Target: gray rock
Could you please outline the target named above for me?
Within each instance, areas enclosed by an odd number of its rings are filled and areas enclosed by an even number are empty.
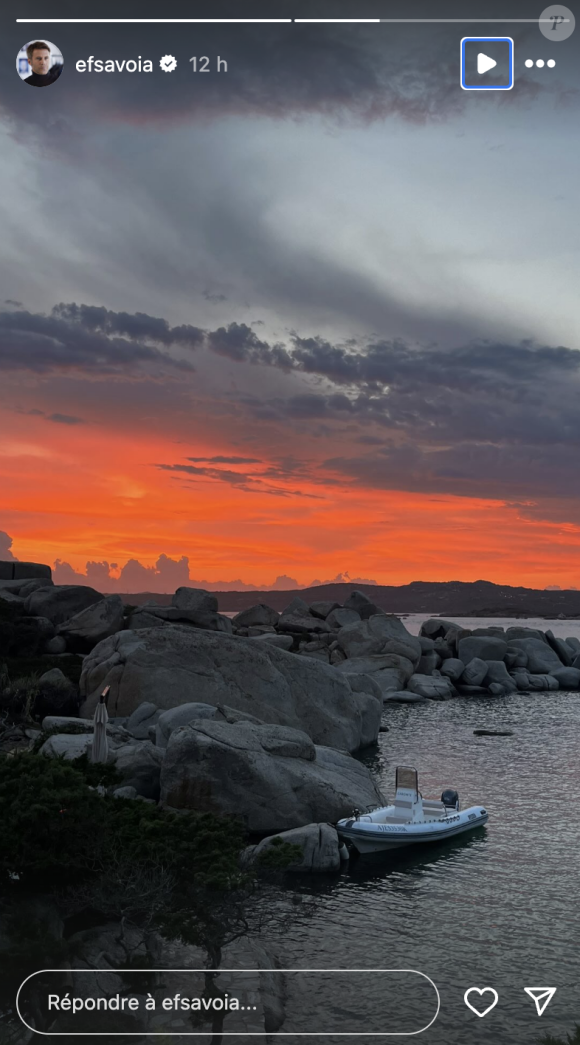
[[[567,637],[565,641],[569,646],[572,650],[574,654],[580,653],[580,639],[574,636],[570,637]]]
[[[353,693],[359,693],[372,694],[381,704],[383,700],[383,688],[379,681],[380,672],[376,675],[363,673],[348,673],[346,677]]]
[[[0,561],[0,580],[21,580],[25,581],[29,579],[38,578],[43,579],[50,584],[52,575],[50,565],[28,562],[13,559]]]
[[[551,675],[558,680],[560,689],[565,690],[576,690],[580,689],[580,668],[568,667],[562,667],[551,670]]]
[[[311,614],[322,619],[326,619],[333,610],[342,608],[338,602],[329,600],[325,601],[319,601],[311,603],[309,609]]]
[[[421,648],[422,654],[428,653],[435,649],[435,643],[434,639],[429,637],[420,635],[419,637],[419,641]]]
[[[487,673],[487,661],[480,658],[474,658],[467,663],[461,679],[464,684],[472,686],[481,686]]]
[[[357,658],[380,653],[392,654],[405,657],[416,666],[421,656],[421,646],[419,640],[408,632],[401,620],[393,615],[380,614],[372,616],[367,620],[348,625],[340,630],[338,636],[339,645],[348,658]]]
[[[15,607],[24,607],[25,600],[24,600],[17,595],[3,588],[0,588],[0,600],[5,603],[7,603]]]
[[[449,699],[454,696],[454,689],[449,678],[442,676],[414,674],[409,681],[408,688],[411,692],[415,693],[433,700],[444,700]]]
[[[437,617],[431,618],[423,622],[420,629],[420,636],[435,639],[440,638],[445,638],[449,632],[454,633],[460,629],[460,625]]]
[[[131,786],[124,786],[116,788],[113,792],[113,798],[137,799],[139,797],[135,788]]]
[[[315,740],[350,752],[374,742],[377,737],[381,711],[381,704],[370,694],[353,694],[348,682],[334,667],[278,649],[264,640],[239,638],[182,626],[136,631],[122,631],[100,643],[84,660],[80,686],[85,701],[82,714],[91,715],[103,686],[110,684],[109,712],[113,715],[128,716],[144,700],[148,700],[164,710],[187,703],[226,704],[264,721],[305,730]]]
[[[327,633],[331,631],[330,626],[327,621],[315,617],[309,614],[290,614],[284,613],[280,618],[278,625],[279,632],[303,634],[307,635],[321,633]]]
[[[460,639],[458,643],[458,656],[467,666],[471,660],[476,659],[487,661],[494,661],[503,660],[507,650],[507,642],[502,637],[484,636],[469,637]]]
[[[483,684],[491,688],[491,683],[500,684],[503,688],[504,693],[514,692],[518,687],[508,672],[505,663],[503,661],[488,661],[487,666],[488,670]]]
[[[382,700],[389,691],[403,689],[413,673],[413,664],[405,658],[392,655],[380,656],[370,656],[364,657],[358,657],[343,661],[335,665],[336,669],[348,677],[362,674],[373,679],[380,689]]]
[[[477,636],[496,637],[505,638],[505,629],[500,625],[495,626],[490,626],[472,629],[471,634],[473,636]]]
[[[44,653],[51,655],[60,655],[66,651],[66,641],[64,637],[60,635],[57,635],[45,642],[44,649]]]
[[[212,812],[243,817],[250,832],[266,833],[302,827],[306,823],[326,821],[335,822],[356,806],[360,808],[383,802],[370,773],[362,764],[345,753],[322,747],[315,747],[305,733],[287,727],[241,723],[235,726],[210,721],[187,726],[172,733],[167,747],[161,775],[161,801],[165,807]]]
[[[261,634],[263,635],[252,636],[252,641],[260,641],[284,650],[290,650],[294,643],[292,635],[288,634]]]
[[[555,636],[551,630],[546,631],[546,638],[549,644],[558,656],[562,664],[567,667],[571,666],[574,660],[574,656],[571,650],[565,641]]]
[[[158,801],[160,792],[160,775],[164,752],[148,741],[143,741],[123,745],[116,750],[115,767],[122,777],[125,785],[133,787],[140,796]]]
[[[66,760],[73,760],[90,753],[92,745],[92,734],[84,733],[86,734],[55,734],[49,737],[41,747],[39,753],[44,756],[54,758],[63,758]],[[111,748],[109,752],[108,762],[114,761],[114,752]]]
[[[303,856],[285,867],[286,872],[313,873],[331,873],[339,871],[341,862],[339,852],[340,844],[336,830],[331,824],[325,823],[311,824],[264,838],[255,846],[249,847],[244,854],[244,862],[255,864],[260,862],[260,857],[270,849],[275,839],[279,839],[284,843],[300,846]]]
[[[528,657],[525,651],[509,645],[504,659],[509,668],[526,668],[528,663]]]
[[[155,603],[147,603],[133,611],[127,621],[131,629],[146,627],[164,626],[171,623],[186,624],[206,630],[223,632],[229,634],[233,633],[232,621],[210,607],[217,604],[217,599],[209,593],[199,589],[179,588],[173,597],[180,605],[160,606]]]
[[[384,703],[427,703],[430,698],[421,695],[407,690],[402,690],[400,691],[389,691],[384,697]]]
[[[293,617],[300,616],[311,616],[308,604],[300,597],[296,595],[283,611],[282,616],[289,616]]]
[[[440,661],[437,653],[436,653],[434,649],[427,653],[423,653],[417,665],[417,673],[421,674],[430,675],[438,668]]]
[[[344,604],[344,609],[351,609],[356,611],[362,619],[367,619],[371,616],[376,615],[378,608],[371,598],[360,590],[356,590],[351,592]],[[384,611],[380,610],[378,612],[382,613]]]
[[[551,691],[558,690],[560,687],[557,679],[549,674],[543,674],[529,673],[527,676],[527,685],[525,688],[532,691]],[[519,689],[519,681],[523,674],[516,676],[516,681]]]
[[[443,662],[448,659],[456,659],[454,649],[444,638],[437,638],[434,642],[434,649],[435,651]]]
[[[232,620],[233,628],[248,627],[263,625],[274,625],[279,621],[280,614],[264,603],[260,603],[239,612]]]
[[[458,693],[462,696],[468,697],[485,696],[489,694],[486,688],[482,686],[472,685],[459,683],[457,686]]]
[[[466,666],[462,660],[455,658],[448,658],[443,663],[441,667],[441,674],[449,678],[454,682],[459,680],[465,672]]]
[[[211,614],[218,612],[218,599],[216,595],[205,590],[184,586],[177,589],[172,597],[172,606],[192,613]]]
[[[512,639],[521,639],[534,638],[540,641],[547,643],[544,632],[538,629],[534,629],[522,626],[513,626],[506,629],[506,638],[509,644],[512,645]]]
[[[247,628],[241,629],[243,633],[247,632],[248,637],[257,637],[265,634],[276,635],[277,633],[275,627],[271,625],[252,625]]]
[[[155,727],[161,714],[160,709],[152,702],[144,701],[135,709],[126,721],[126,729],[135,738],[141,740],[146,740],[150,738],[149,731],[151,727]]]
[[[186,725],[198,719],[203,720],[214,719],[218,713],[217,706],[205,703],[188,703],[168,710],[160,714],[156,727],[156,745],[160,748],[166,748],[170,735],[176,729]]]
[[[46,617],[55,625],[60,625],[78,613],[102,600],[103,596],[92,587],[80,585],[52,585],[40,588],[27,597],[24,606],[25,614],[35,616]]]
[[[327,616],[326,621],[332,630],[338,630],[343,627],[357,622],[361,620],[360,614],[356,610],[344,608],[339,608],[334,610]]]
[[[88,652],[99,642],[123,628],[124,611],[122,599],[119,595],[110,595],[76,614],[59,626],[59,634],[64,637],[68,650],[84,653]]]
[[[523,651],[527,654],[528,660],[527,666],[530,674],[550,674],[552,668],[558,668],[563,665],[558,655],[547,642],[534,638],[516,639],[510,640],[510,645]]]

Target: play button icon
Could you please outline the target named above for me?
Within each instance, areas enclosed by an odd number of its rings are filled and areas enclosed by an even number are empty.
[[[497,66],[497,62],[492,58],[480,51],[477,56],[477,72],[481,75],[486,73]]]
[[[513,39],[509,37],[464,37],[461,41],[461,87],[465,90],[511,90],[514,82],[514,48]]]

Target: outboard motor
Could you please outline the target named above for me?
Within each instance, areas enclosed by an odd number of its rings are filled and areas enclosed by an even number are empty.
[[[445,789],[441,795],[441,800],[445,807],[459,810],[459,796],[456,790],[450,789]]]

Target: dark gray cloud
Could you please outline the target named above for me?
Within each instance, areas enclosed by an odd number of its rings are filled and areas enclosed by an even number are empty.
[[[60,424],[72,426],[81,425],[86,423],[83,419],[72,415],[58,413],[54,413],[45,418],[49,421]]]
[[[181,370],[193,370],[190,361],[173,357],[158,346],[196,348],[203,338],[203,333],[192,325],[170,328],[166,321],[140,313],[131,315],[85,305],[59,304],[47,315],[25,311],[0,311],[0,369],[7,371],[30,370],[38,373],[73,369],[100,373],[149,367],[158,370],[160,366]]]
[[[188,457],[187,460],[194,463],[206,463],[223,464],[238,465],[259,464],[261,463],[260,459],[256,458],[232,456],[224,456],[218,455],[211,457]]]

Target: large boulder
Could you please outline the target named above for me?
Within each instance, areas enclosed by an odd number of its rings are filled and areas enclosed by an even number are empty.
[[[264,603],[259,603],[240,612],[233,617],[232,622],[234,629],[245,627],[249,627],[263,625],[274,625],[279,621],[280,614]]]
[[[260,858],[274,848],[283,843],[299,846],[302,851],[302,855],[284,868],[287,872],[310,873],[332,873],[340,870],[340,842],[335,828],[327,822],[307,825],[264,838],[260,843],[245,850],[244,855],[244,862],[255,864],[260,862]]]
[[[171,733],[161,772],[161,802],[167,807],[243,817],[249,831],[264,834],[301,827],[306,823],[326,821],[335,822],[356,806],[360,808],[382,803],[382,798],[367,768],[347,754],[323,747],[316,747],[305,733],[288,727],[242,723],[233,726],[213,721],[196,722]]]
[[[349,595],[344,604],[344,609],[352,609],[359,613],[361,619],[367,619],[374,615],[385,612],[377,606],[366,594],[356,589]]]
[[[469,686],[481,686],[487,674],[487,661],[480,658],[473,658],[467,663],[461,678],[462,683]]]
[[[168,626],[164,628],[121,632],[103,641],[85,658],[80,682],[81,694],[85,699],[83,714],[92,714],[103,685],[110,685],[109,710],[114,716],[128,716],[145,700],[164,710],[188,703],[225,704],[267,722],[303,729],[316,742],[352,752],[377,740],[382,705],[371,693],[353,693],[346,678],[329,665],[307,658],[299,657],[259,640],[234,637],[182,626]]]
[[[122,628],[124,614],[123,601],[119,595],[110,595],[82,610],[60,625],[59,634],[65,638],[67,648],[74,652],[85,653],[90,651],[96,644],[109,636],[114,634]]]
[[[290,614],[284,613],[280,618],[278,625],[279,631],[294,634],[304,635],[330,633],[331,629],[330,625],[326,621],[308,614]]]
[[[81,585],[53,585],[37,589],[25,599],[24,612],[29,615],[48,618],[53,624],[58,625],[62,624],[81,611],[103,600],[103,596],[92,587]]]
[[[166,748],[170,736],[176,729],[186,725],[195,720],[214,719],[218,713],[218,708],[214,705],[203,703],[188,703],[168,710],[160,714],[156,727],[155,744],[160,748]]]
[[[541,674],[533,673],[527,675],[528,684],[527,688],[533,691],[554,691],[560,689],[560,685],[557,679],[552,674]]]
[[[150,739],[150,730],[155,728],[161,714],[160,709],[153,703],[148,701],[144,701],[137,707],[127,719],[125,727],[130,734],[137,739],[142,740]]]
[[[461,659],[453,658],[448,658],[443,663],[440,670],[442,675],[450,678],[452,682],[458,681],[464,673],[466,667]]]
[[[566,642],[562,639],[554,635],[550,629],[545,632],[547,642],[557,654],[561,662],[564,666],[569,667],[572,665],[574,659],[574,655]]]
[[[326,620],[329,626],[334,630],[338,630],[350,624],[356,623],[361,620],[360,614],[356,610],[345,608],[339,608],[334,610],[327,616]]]
[[[345,626],[338,632],[338,643],[348,658],[363,657],[374,654],[392,654],[404,657],[411,661],[415,667],[418,663],[422,652],[419,639],[409,633],[400,619],[393,615],[379,614],[362,621]]]
[[[341,608],[339,603],[331,600],[323,600],[321,601],[317,601],[310,603],[309,609],[311,614],[312,614],[325,620],[333,610]]]
[[[23,580],[37,578],[44,579],[50,583],[52,574],[51,569],[49,565],[12,559],[0,561],[0,580]]]
[[[462,660],[466,665],[475,658],[486,661],[494,661],[503,660],[507,650],[507,643],[504,638],[497,636],[470,636],[462,638],[458,641],[458,658]]]
[[[513,639],[519,639],[534,638],[543,642],[547,642],[544,632],[538,629],[529,628],[524,626],[513,626],[506,629],[506,639],[511,646]]]
[[[378,684],[383,698],[390,691],[403,689],[413,673],[414,667],[411,661],[406,658],[390,654],[388,655],[370,655],[348,659],[335,666],[335,670],[349,677],[356,675],[364,675],[369,676]]]
[[[76,685],[58,668],[53,668],[41,675],[38,681],[38,691],[34,703],[34,712],[40,719],[48,715],[74,715],[79,706],[79,695]]]
[[[576,690],[580,689],[580,668],[568,667],[553,668],[550,675],[557,679],[561,690]]]
[[[298,616],[310,616],[310,606],[299,596],[295,596],[282,612],[282,617],[289,616],[295,617]]]
[[[508,672],[506,665],[503,661],[487,661],[487,673],[484,681],[484,685],[489,687],[493,684],[500,684],[503,688],[504,693],[508,693],[516,691],[518,687],[513,679]]]
[[[545,641],[533,638],[516,639],[510,639],[510,646],[524,651],[527,655],[528,660],[527,667],[530,674],[551,674],[552,668],[557,668],[562,667],[562,662],[560,658],[553,648]]]
[[[134,788],[139,796],[157,801],[160,793],[160,775],[163,758],[163,750],[157,747],[149,741],[142,741],[122,745],[116,750],[115,767],[120,774],[124,785]]]
[[[251,636],[250,637],[252,641],[257,641],[271,645],[288,651],[294,646],[294,640],[291,634],[278,634],[264,633],[259,635]]]
[[[433,675],[429,676],[420,674],[414,674],[409,681],[408,685],[408,689],[412,692],[424,697],[434,700],[445,700],[449,699],[455,695],[454,688],[449,678],[442,676]]]
[[[218,601],[215,595],[202,589],[179,587],[172,597],[172,606],[161,606],[154,602],[148,602],[133,610],[128,621],[130,629],[156,627],[174,623],[184,623],[206,630],[225,632],[229,634],[233,633],[232,620],[218,613]]]

